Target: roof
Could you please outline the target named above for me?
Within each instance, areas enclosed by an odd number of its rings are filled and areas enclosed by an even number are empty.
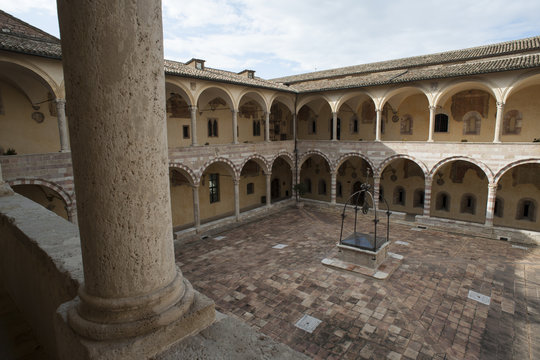
[[[0,10],[0,49],[28,54],[54,58],[61,59],[61,47],[59,39],[35,27]]]
[[[527,38],[465,49],[399,59],[365,64],[308,73],[297,75],[278,78],[271,80],[291,85],[300,82],[363,74],[368,73],[379,72],[403,69],[439,64],[446,64],[458,62],[463,62],[477,59],[482,60],[493,57],[499,57],[507,55],[512,55],[527,52],[540,52],[540,36]]]
[[[289,86],[276,82],[262,79],[258,77],[248,78],[247,77],[234,72],[205,67],[201,70],[191,66],[188,66],[180,62],[165,60],[165,73],[171,75],[184,76],[203,80],[216,81],[247,86],[291,92],[297,92]]]

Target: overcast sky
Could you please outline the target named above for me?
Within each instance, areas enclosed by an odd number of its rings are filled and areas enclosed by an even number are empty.
[[[294,74],[463,48],[540,35],[540,0],[445,0],[205,0],[163,0],[165,58],[185,62],[194,57],[206,60],[206,66],[238,72],[245,69],[256,70],[256,75],[267,79]],[[0,0],[0,9],[50,33],[59,37],[55,0]]]

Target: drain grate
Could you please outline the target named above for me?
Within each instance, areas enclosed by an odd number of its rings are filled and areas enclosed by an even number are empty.
[[[395,244],[407,246],[409,245],[409,243],[404,241],[396,241]]]
[[[512,248],[515,248],[524,250],[528,250],[528,247],[524,246],[514,245],[512,245]]]
[[[214,241],[215,240],[219,241],[225,239],[225,236],[216,236],[218,237],[214,237]]]
[[[312,333],[322,321],[316,318],[306,314],[303,317],[296,322],[295,326],[309,333]]]
[[[274,246],[271,248],[278,249],[282,249],[288,246],[289,245],[283,244],[278,244]]]
[[[398,254],[391,252],[387,252],[388,255],[396,259],[401,260],[404,258],[403,255]]]
[[[478,293],[472,290],[470,290],[469,289],[468,298],[476,301],[486,305],[490,305],[490,298],[489,296]]]

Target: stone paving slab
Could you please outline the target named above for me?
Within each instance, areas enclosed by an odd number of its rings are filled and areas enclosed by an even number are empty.
[[[290,208],[280,213],[224,232],[222,241],[189,240],[176,247],[178,262],[182,264],[183,273],[199,291],[215,300],[217,310],[240,319],[279,342],[316,359],[540,359],[540,248],[530,247],[527,251],[512,247],[511,243],[426,229],[422,231],[411,231],[411,225],[391,224],[390,239],[408,242],[409,246],[390,244],[389,251],[403,256],[399,266],[383,281],[351,274],[324,266],[321,262],[334,248],[339,237],[341,218],[337,212],[307,206],[303,209]],[[311,334],[298,328],[295,324],[305,313],[322,321]],[[485,305],[467,297],[470,290],[490,297],[490,305]],[[271,249],[277,244],[289,244],[285,249]],[[369,231],[367,221],[360,225],[362,231]]]

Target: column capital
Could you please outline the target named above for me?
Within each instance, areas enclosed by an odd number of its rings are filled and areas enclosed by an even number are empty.
[[[231,112],[234,114],[238,114],[238,109],[231,109]]]
[[[501,109],[504,108],[505,104],[504,102],[497,101],[496,103],[497,109]]]
[[[188,107],[190,111],[195,111],[199,108],[195,105],[189,105]]]
[[[53,100],[55,101],[53,102],[55,102],[57,106],[65,106],[66,102],[67,101],[63,98],[57,98]]]
[[[496,190],[498,186],[498,183],[489,183],[488,185],[488,189],[491,190]]]
[[[435,111],[437,108],[437,106],[431,105],[428,107],[430,111]]]
[[[234,186],[238,186],[240,182],[240,179],[237,179],[233,178],[233,182]]]

